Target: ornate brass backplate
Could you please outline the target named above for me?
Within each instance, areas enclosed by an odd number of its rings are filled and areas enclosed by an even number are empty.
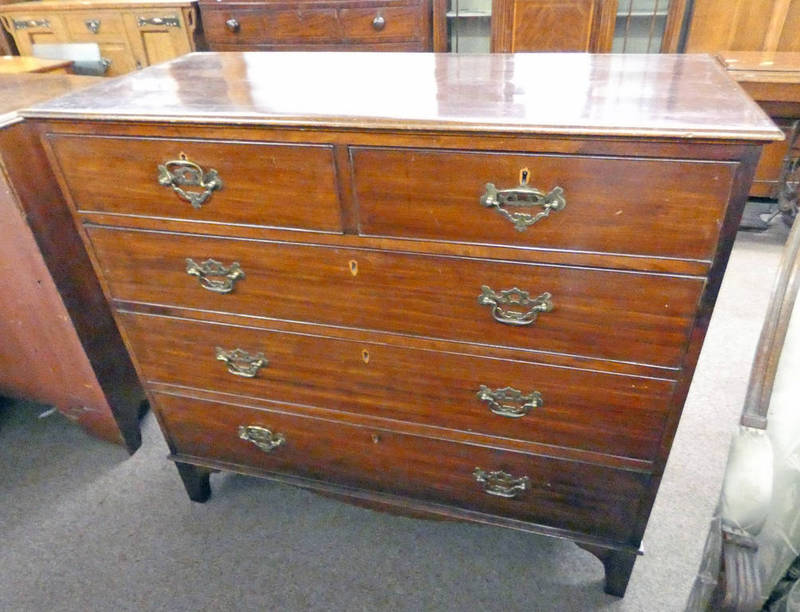
[[[485,192],[480,199],[480,204],[488,208],[493,208],[512,223],[517,230],[521,232],[542,219],[549,216],[551,212],[563,210],[566,205],[563,188],[557,186],[546,194],[540,190],[528,185],[528,181],[530,174],[526,167],[520,171],[520,186],[499,191],[493,183],[486,183]],[[524,208],[540,207],[543,209],[535,214],[524,211],[511,212],[507,208]]]
[[[274,433],[269,429],[258,426],[240,426],[238,429],[239,438],[248,441],[252,443],[265,452],[270,452],[282,445],[286,443],[286,437],[281,433]]]
[[[515,288],[496,292],[484,284],[481,288],[481,294],[478,298],[478,304],[490,306],[493,318],[501,323],[519,326],[530,325],[536,321],[539,313],[553,311],[552,295],[546,291],[535,298],[531,298],[529,292]]]
[[[13,20],[14,29],[17,30],[32,28],[49,28],[50,24],[48,19],[31,19],[27,20]]]
[[[158,184],[165,186],[169,186],[182,198],[190,203],[193,208],[199,209],[211,196],[214,191],[222,189],[223,183],[216,170],[211,168],[206,174],[200,166],[186,159],[182,154],[181,159],[168,161],[158,166]],[[203,191],[196,191],[185,189],[187,187],[200,187]]]
[[[262,352],[251,354],[242,349],[238,348],[231,350],[226,350],[220,347],[215,348],[216,359],[225,362],[228,370],[232,374],[243,377],[250,378],[255,377],[259,369],[267,366],[269,363]]]
[[[477,482],[483,484],[483,489],[487,494],[507,498],[515,498],[529,489],[530,485],[530,480],[528,476],[516,477],[502,471],[496,471],[488,472],[476,466],[473,475]]]
[[[176,16],[168,16],[164,17],[137,17],[137,27],[152,26],[173,27],[175,28],[180,27],[180,19]]]
[[[533,391],[525,395],[520,391],[511,387],[505,387],[493,390],[484,385],[481,385],[477,394],[478,399],[487,403],[491,412],[498,415],[513,418],[519,418],[528,414],[532,409],[539,408],[543,405],[542,394],[537,391]]]
[[[198,277],[200,286],[209,291],[222,294],[227,294],[232,292],[236,281],[246,277],[238,262],[233,262],[230,266],[226,266],[220,262],[210,258],[198,264],[192,258],[186,258],[186,273],[192,276]]]

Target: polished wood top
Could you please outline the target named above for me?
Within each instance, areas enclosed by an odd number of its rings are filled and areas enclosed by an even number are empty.
[[[782,139],[782,134],[761,110],[727,75],[723,67],[709,55],[504,54],[476,55],[405,53],[313,53],[195,53],[134,73],[26,110],[23,114],[31,117],[200,122],[294,126],[428,130],[437,131],[724,139],[764,141]]]
[[[16,112],[23,107],[56,97],[65,93],[89,86],[102,80],[101,77],[82,76],[63,74],[0,74],[0,128],[20,119]]]
[[[73,62],[70,60],[61,60],[45,59],[29,56],[0,56],[0,74],[38,73],[63,70],[71,66]]]
[[[36,1],[16,2],[8,4],[0,4],[0,13],[27,13],[51,10],[73,10],[107,8],[117,9],[126,8],[145,8],[152,7],[157,8],[172,7],[189,7],[195,5],[195,0],[34,0]]]

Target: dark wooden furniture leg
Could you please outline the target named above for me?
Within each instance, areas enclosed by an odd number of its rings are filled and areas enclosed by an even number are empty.
[[[596,556],[603,563],[605,571],[605,582],[604,591],[609,594],[619,597],[624,597],[637,555],[637,554],[624,551],[610,549],[606,549],[585,544],[577,543],[579,547],[584,549]]]
[[[210,482],[210,470],[184,463],[176,462],[175,464],[186,489],[188,495],[191,500],[200,503],[206,502],[210,497],[211,493]]]

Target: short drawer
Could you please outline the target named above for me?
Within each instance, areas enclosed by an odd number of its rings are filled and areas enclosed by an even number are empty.
[[[93,41],[97,39],[103,40],[111,35],[115,40],[122,34],[122,40],[125,41],[125,28],[121,13],[114,11],[105,11],[98,10],[77,13],[71,12],[64,13],[63,18],[71,39],[75,41]]]
[[[302,41],[333,42],[340,40],[342,36],[341,28],[336,18],[336,8],[299,9],[295,10],[208,7],[204,6],[201,10],[204,30],[206,39],[212,46],[217,43],[262,44],[273,43],[288,43]]]
[[[120,318],[147,383],[164,383],[344,411],[464,431],[648,460],[657,457],[674,382],[549,366],[542,364],[419,350],[385,345],[366,337],[362,342],[338,339],[312,334],[298,334],[121,312]],[[229,366],[218,358],[218,348],[229,353],[241,349],[248,354]],[[510,387],[505,398],[499,390]],[[266,361],[258,364],[261,354]]]
[[[285,243],[212,238],[182,234],[119,230],[90,225],[86,227],[114,299],[203,309],[295,321],[316,323],[542,351],[549,351],[675,367],[679,366],[705,279],[545,265],[513,263],[462,258]],[[214,260],[226,268],[237,262],[239,269],[225,294],[203,285],[226,282],[222,271],[215,272]],[[502,305],[503,299],[523,301],[522,291],[529,292],[527,303]]]
[[[480,243],[698,259],[712,258],[737,165],[733,163],[546,155],[534,155],[356,147],[351,149],[361,234]],[[490,182],[499,191],[520,187],[525,172],[526,193],[493,195],[487,187]],[[539,206],[557,186],[563,189],[564,208],[560,209],[555,195]],[[542,195],[530,193],[537,188]]]
[[[50,134],[48,139],[77,210],[141,216],[273,227],[285,227],[338,232],[341,228],[341,216],[332,147],[319,145],[300,145],[184,139],[133,138],[59,135]]]
[[[460,507],[623,541],[631,537],[640,503],[650,477],[646,475],[497,449],[402,434],[312,417],[155,393],[156,403],[165,431],[178,455],[203,458],[270,472],[295,475],[437,502],[449,503]],[[512,482],[505,489],[490,476],[492,472],[504,472],[516,479],[528,478],[523,491],[516,491]],[[485,486],[516,496],[506,498],[484,492]],[[266,451],[247,439],[260,437]],[[475,472],[481,470],[488,483],[478,482]],[[281,438],[282,443],[269,450]]]
[[[413,40],[425,37],[423,31],[424,25],[423,10],[422,6],[409,6],[407,7],[381,7],[365,9],[341,9],[339,14],[344,36],[349,41],[372,41],[376,42]]]

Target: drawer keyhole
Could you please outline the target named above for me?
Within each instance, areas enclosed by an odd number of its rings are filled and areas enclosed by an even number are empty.
[[[370,359],[370,354],[368,350],[363,348],[362,353],[362,359],[365,364],[368,364]]]
[[[358,272],[358,262],[355,260],[350,260],[348,263],[349,270],[352,276],[357,276]]]

